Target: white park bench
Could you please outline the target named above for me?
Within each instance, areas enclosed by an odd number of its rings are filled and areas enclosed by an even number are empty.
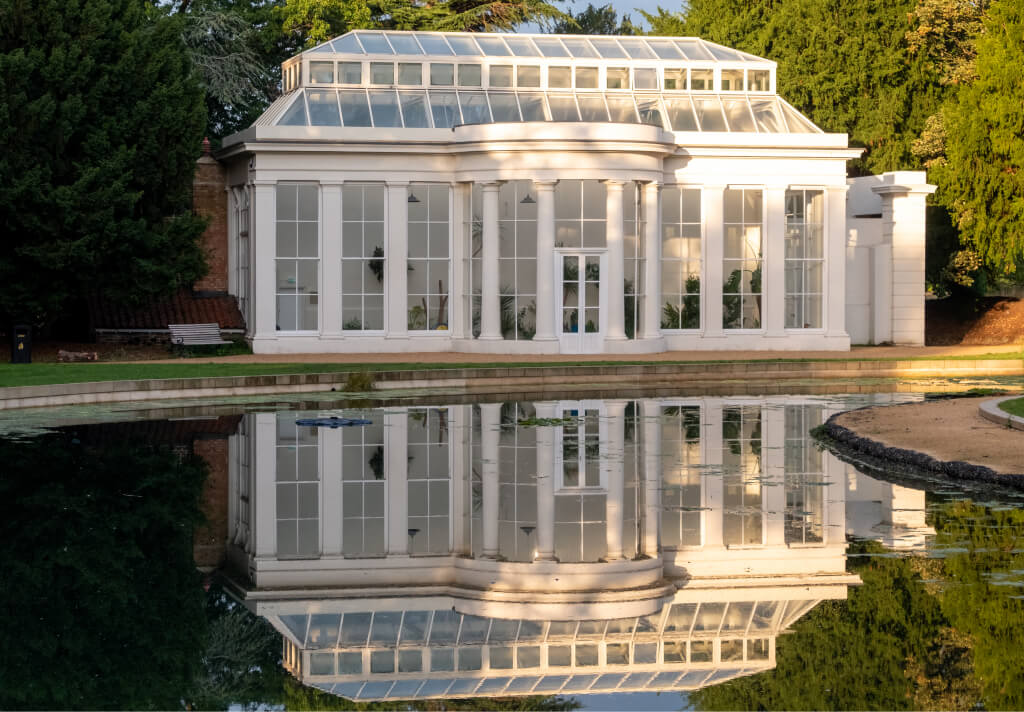
[[[209,323],[207,324],[168,324],[172,344],[183,346],[210,345],[220,345],[232,343],[221,338],[219,323]]]

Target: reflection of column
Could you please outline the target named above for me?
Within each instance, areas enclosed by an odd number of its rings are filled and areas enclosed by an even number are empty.
[[[724,487],[724,479],[722,471],[722,399],[710,399],[705,407],[701,435],[704,449],[702,460],[708,468],[708,474],[703,474],[705,496],[704,527],[704,545],[707,549],[723,547],[724,541],[723,523]]]
[[[607,468],[606,522],[606,560],[610,561],[624,558],[623,551],[624,463],[624,422],[626,401],[606,401],[607,437],[601,466]]]
[[[481,328],[479,340],[503,340],[500,324],[499,224],[498,194],[500,182],[484,182],[482,186],[482,200],[483,204],[482,217],[481,287],[482,291],[481,312]]]
[[[498,535],[499,529],[499,445],[501,414],[501,403],[496,403],[480,404],[481,414],[481,456],[483,508],[482,513],[483,543],[482,554],[484,558],[497,558],[499,551]]]
[[[703,329],[705,336],[724,336],[722,301],[723,279],[724,235],[724,194],[725,186],[712,186],[704,185],[702,192],[702,214],[704,219],[705,233],[704,267],[705,281],[701,286],[701,300],[704,305],[703,312],[704,316]]]
[[[823,543],[844,545],[846,541],[846,481],[847,465],[827,451],[822,454],[822,463],[825,481],[829,483],[823,495],[827,504],[823,513],[822,532]]]
[[[466,478],[466,437],[471,419],[471,405],[457,405],[449,408],[449,437],[452,455],[452,492],[451,525],[452,553],[457,554],[469,553],[471,549],[467,535],[469,524],[467,513],[466,498],[469,493],[469,488]]]
[[[341,240],[334,237],[339,236],[342,223],[342,187],[340,183],[320,185],[323,204],[323,218],[321,222],[321,267],[322,281],[319,292],[324,297],[319,300],[321,312],[321,334],[326,337],[341,337]]]
[[[644,400],[642,404],[643,426],[642,430],[644,458],[644,500],[645,504],[644,515],[643,553],[652,558],[657,558],[660,553],[662,475],[661,460],[662,455],[661,438],[660,406],[656,400]]]
[[[386,329],[387,335],[405,338],[408,334],[407,264],[408,260],[408,183],[388,183],[387,188],[387,207],[388,225],[387,244],[385,264],[386,276],[385,284],[388,294],[385,301],[388,306]]]
[[[387,521],[387,555],[407,555],[409,551],[408,510],[408,414],[404,411],[386,413],[384,419],[384,447],[386,455]]]
[[[642,327],[643,339],[660,338],[661,299],[661,216],[659,199],[661,186],[656,182],[650,182],[643,185],[644,214],[645,222],[644,242],[645,270],[644,301]],[[639,284],[636,293],[640,293]]]
[[[536,261],[536,331],[533,341],[552,341],[556,339],[555,320],[554,287],[552,257],[554,253],[555,229],[554,192],[557,181],[535,181],[533,184],[537,194],[537,238]]]
[[[253,279],[256,289],[250,294],[252,314],[252,320],[249,325],[249,333],[253,341],[276,340],[276,269],[275,265],[276,247],[276,186],[272,183],[256,183],[254,190],[255,196],[251,211],[250,234],[250,261],[252,265]]]
[[[537,499],[536,560],[545,561],[555,561],[554,530],[554,446],[555,427],[551,426],[538,426],[536,438],[536,483]],[[536,403],[535,408],[537,418],[541,420],[556,418],[556,408],[554,403]]]
[[[276,491],[277,431],[277,419],[275,413],[259,413],[254,416],[254,427],[253,431],[255,446],[253,466],[255,470],[255,487],[251,497],[253,501],[250,512],[250,525],[251,535],[254,539],[253,549],[257,558],[275,557],[277,550],[276,534],[277,530]]]
[[[773,188],[765,189],[764,194],[766,219],[764,233],[763,273],[764,277],[762,284],[764,309],[762,317],[767,336],[784,336],[786,314],[785,303],[785,233],[786,227],[785,188]]]
[[[343,522],[342,509],[342,433],[340,429],[330,428],[318,428],[320,467],[322,486],[322,552],[324,556],[340,555],[342,551],[342,526]]]
[[[770,400],[762,411],[762,451],[763,455],[762,474],[766,481],[761,490],[764,498],[764,510],[766,514],[766,533],[765,542],[767,546],[783,546],[785,542],[785,413],[784,403]]]
[[[603,281],[603,286],[607,291],[607,331],[606,340],[625,340],[624,319],[624,246],[623,211],[623,181],[604,180],[606,191],[607,279]],[[584,321],[581,314],[580,323]]]

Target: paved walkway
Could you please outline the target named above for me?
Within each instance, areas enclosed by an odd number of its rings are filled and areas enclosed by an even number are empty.
[[[891,346],[868,346],[854,347],[849,352],[826,351],[672,351],[655,354],[614,355],[494,354],[474,354],[443,352],[413,352],[370,354],[254,354],[217,357],[200,357],[188,360],[192,363],[420,363],[425,364],[448,363],[453,364],[498,363],[627,362],[739,361],[744,360],[813,359],[848,360],[879,359],[945,358],[975,356],[998,353],[1022,353],[1021,345],[997,346],[941,346],[919,347]],[[147,363],[180,363],[183,359],[166,359]]]

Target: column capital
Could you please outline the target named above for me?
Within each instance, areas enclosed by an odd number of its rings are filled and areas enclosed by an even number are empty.
[[[709,191],[720,191],[724,192],[729,186],[728,184],[705,184],[700,187],[704,190]]]
[[[608,189],[613,189],[622,190],[625,184],[625,181],[614,179],[605,179],[605,180],[600,181],[606,185]]]
[[[407,187],[412,183],[409,181],[386,181],[386,186],[390,188],[393,187]]]
[[[497,191],[500,187],[504,181],[482,181],[477,183],[482,187],[483,191],[487,192],[492,191]]]
[[[557,179],[550,180],[546,179],[542,180],[533,180],[532,183],[537,191],[553,191],[559,182]]]
[[[322,179],[318,181],[319,185],[322,187],[340,187],[346,182],[342,179],[335,179]]]
[[[665,184],[661,181],[648,181],[642,184],[645,191],[657,191]]]

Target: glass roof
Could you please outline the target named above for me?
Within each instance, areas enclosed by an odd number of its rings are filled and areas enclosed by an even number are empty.
[[[762,58],[696,38],[591,36],[575,35],[412,32],[386,31],[353,31],[317,46],[308,52],[367,56],[486,57],[513,57],[574,58],[640,60],[688,60],[706,62],[729,62],[774,64]]]
[[[342,89],[304,87],[277,101],[257,120],[256,125],[345,127],[429,128],[451,128],[458,125],[547,121],[554,122],[643,123],[672,131],[751,133],[822,133],[808,119],[779,97],[770,95],[614,92],[532,91],[503,91],[497,90],[360,88]]]

